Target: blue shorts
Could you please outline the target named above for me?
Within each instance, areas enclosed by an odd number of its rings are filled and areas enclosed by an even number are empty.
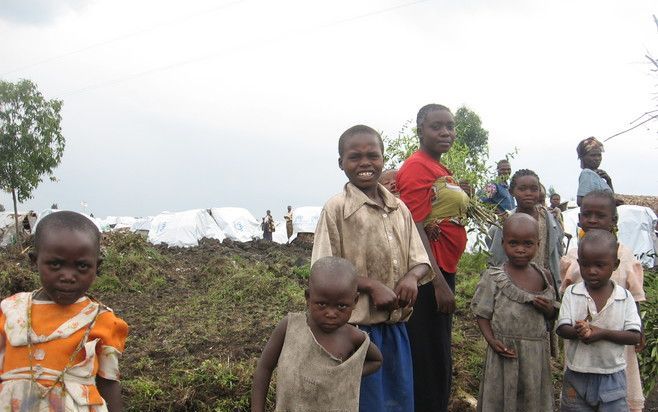
[[[392,324],[356,325],[368,334],[372,342],[379,348],[383,356],[382,367],[376,372],[361,379],[359,412],[408,412],[414,410],[413,377],[411,352],[406,328],[403,323]]]
[[[561,411],[566,412],[594,411],[601,412],[625,412],[629,411],[626,399],[627,386],[625,374],[624,370],[619,371],[611,374],[605,374],[583,373],[572,371],[567,368],[565,372],[561,397]]]

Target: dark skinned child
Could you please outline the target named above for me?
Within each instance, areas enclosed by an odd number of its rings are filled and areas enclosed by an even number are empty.
[[[432,280],[428,257],[409,211],[404,204],[378,183],[384,164],[383,155],[384,147],[380,135],[371,127],[360,125],[346,130],[339,139],[339,168],[344,171],[349,181],[342,192],[328,200],[323,209],[315,233],[312,262],[326,256],[339,256],[348,260],[356,266],[359,297],[349,322],[367,333],[383,354],[383,364],[380,370],[362,379],[359,410],[379,412],[390,410],[413,411],[413,375],[409,342],[405,323],[411,315],[418,292],[418,285]]]
[[[604,190],[597,190],[588,193],[582,199],[579,217],[579,237],[584,236],[590,229],[602,229],[614,233],[618,217],[615,197],[611,192]],[[617,268],[613,271],[611,279],[630,292],[636,303],[636,309],[640,314],[640,302],[644,302],[646,299],[643,283],[644,274],[642,265],[635,257],[631,249],[619,243],[617,257],[620,262]],[[627,401],[630,411],[639,412],[643,411],[645,398],[643,394],[637,354],[643,350],[645,345],[644,334],[642,334],[640,344],[625,347],[624,356],[626,361]],[[561,260],[563,287],[582,281],[578,260],[578,247],[569,250],[567,254]]]
[[[381,367],[382,355],[366,333],[347,323],[358,299],[356,270],[353,265],[344,259],[336,257],[324,257],[313,264],[306,296],[307,313],[290,313],[277,325],[264,349],[257,366],[252,387],[252,412],[263,412],[272,372],[277,367],[276,410],[301,410],[306,411],[335,410],[358,411],[359,389],[362,375],[369,375]]]
[[[640,340],[641,323],[632,294],[611,279],[612,274],[619,264],[617,256],[618,243],[616,238],[611,232],[599,229],[590,229],[580,241],[578,249],[578,262],[583,281],[566,287],[557,323],[557,333],[565,339],[565,355],[566,365],[561,400],[561,411],[628,411],[626,397],[627,387],[625,373],[624,345],[636,345]]]
[[[553,411],[553,397],[550,371],[549,336],[550,322],[557,315],[554,289],[548,272],[531,262],[541,242],[538,235],[538,223],[532,216],[522,213],[514,213],[506,219],[503,226],[502,246],[508,259],[501,267],[489,267],[482,275],[471,304],[481,332],[488,344],[484,375],[481,383],[478,402],[478,411]]]
[[[100,232],[88,218],[75,212],[61,211],[45,216],[37,225],[34,238],[34,250],[29,256],[39,274],[42,287],[34,292],[22,292],[3,300],[0,306],[0,340],[5,345],[2,361],[2,384],[0,388],[0,405],[11,406],[11,410],[122,411],[121,389],[118,365],[128,332],[128,326],[108,308],[85,293],[94,281],[101,263],[100,252]]]

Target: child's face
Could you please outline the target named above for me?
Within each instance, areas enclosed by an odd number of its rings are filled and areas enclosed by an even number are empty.
[[[598,169],[602,160],[602,153],[600,149],[592,149],[586,153],[581,159],[583,167],[589,169],[595,170]]]
[[[538,202],[540,191],[540,187],[538,179],[534,176],[529,175],[527,176],[522,176],[515,179],[515,186],[512,194],[513,194],[518,206],[527,209],[534,207]]]
[[[36,266],[41,278],[42,287],[51,300],[60,305],[68,305],[74,303],[85,294],[95,279],[99,262],[99,252],[97,243],[91,234],[76,230],[66,229],[58,229],[42,235],[37,253],[29,256]]]
[[[558,207],[560,204],[560,200],[561,200],[559,195],[552,195],[550,199],[550,203],[552,208]]]
[[[597,244],[592,242],[587,242],[578,247],[578,261],[582,278],[588,290],[597,289],[607,286],[613,272],[617,267],[619,262],[617,258],[617,251],[612,249],[606,245]]]
[[[380,176],[384,165],[383,154],[377,137],[370,133],[359,133],[350,137],[346,142],[342,156],[339,159],[339,167],[344,171],[350,182],[363,191],[376,188]]]
[[[510,264],[516,267],[524,267],[528,265],[534,257],[537,252],[539,246],[538,231],[536,225],[516,223],[505,228],[502,241],[504,250]]]
[[[379,183],[383,185],[391,194],[397,195],[398,193],[396,186],[396,179],[397,171],[387,171],[382,174],[380,180],[379,178]]]
[[[591,229],[600,229],[608,231],[612,231],[616,220],[610,203],[606,198],[590,197],[586,197],[582,202],[579,215],[579,223],[581,227],[585,232]]]
[[[353,285],[349,282],[338,282],[334,284],[328,284],[325,282],[317,282],[316,284],[310,285],[307,294],[306,300],[309,316],[313,323],[325,333],[330,333],[347,323],[355,306],[358,295]]]

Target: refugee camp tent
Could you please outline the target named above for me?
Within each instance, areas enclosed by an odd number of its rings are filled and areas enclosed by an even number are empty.
[[[656,259],[655,240],[655,234],[654,230],[657,220],[656,214],[648,207],[628,205],[617,206],[619,218],[618,225],[619,230],[617,234],[620,242],[632,250],[634,254],[645,266],[652,267],[658,263]],[[578,215],[580,208],[567,210],[563,213],[565,229],[565,232],[572,234],[573,238],[569,245],[569,249],[577,247]]]
[[[0,212],[0,247],[4,247],[14,243],[16,235],[14,212]],[[22,235],[29,235],[35,226],[36,214],[32,211],[28,212],[18,212],[19,229],[22,230]]]
[[[210,212],[213,218],[219,227],[228,238],[235,241],[245,242],[253,240],[255,238],[262,238],[262,230],[259,222],[247,209],[235,207],[223,207],[221,208],[211,208]]]
[[[293,209],[293,233],[314,233],[323,207],[310,206],[306,206]]]
[[[147,216],[145,217],[137,218],[133,224],[131,225],[130,230],[137,233],[147,235],[151,228],[151,224],[153,220],[153,216]]]
[[[195,209],[179,212],[164,212],[154,217],[151,223],[151,228],[148,234],[148,241],[153,244],[158,244],[165,243],[169,246],[186,247],[197,246],[199,241],[203,238],[207,238],[216,239],[221,241],[226,237],[215,221],[211,216],[207,209]]]
[[[294,240],[297,236],[298,233],[314,233],[323,207],[307,206],[299,207],[292,210],[293,216],[293,233],[290,239],[290,241]],[[277,243],[284,244],[288,242],[285,220],[275,221],[276,230],[273,234],[273,241]]]

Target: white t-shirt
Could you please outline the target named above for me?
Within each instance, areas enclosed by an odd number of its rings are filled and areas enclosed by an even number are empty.
[[[556,326],[567,325],[575,325],[576,321],[585,319],[588,315],[588,307],[591,318],[590,325],[606,329],[620,331],[641,330],[641,321],[632,295],[625,289],[613,282],[614,289],[610,297],[600,312],[597,312],[595,303],[589,294],[583,281],[573,285],[567,288],[564,294]],[[584,373],[609,374],[625,369],[626,364],[624,357],[624,345],[604,340],[586,344],[577,339],[565,339],[565,354],[567,367],[573,371]]]

